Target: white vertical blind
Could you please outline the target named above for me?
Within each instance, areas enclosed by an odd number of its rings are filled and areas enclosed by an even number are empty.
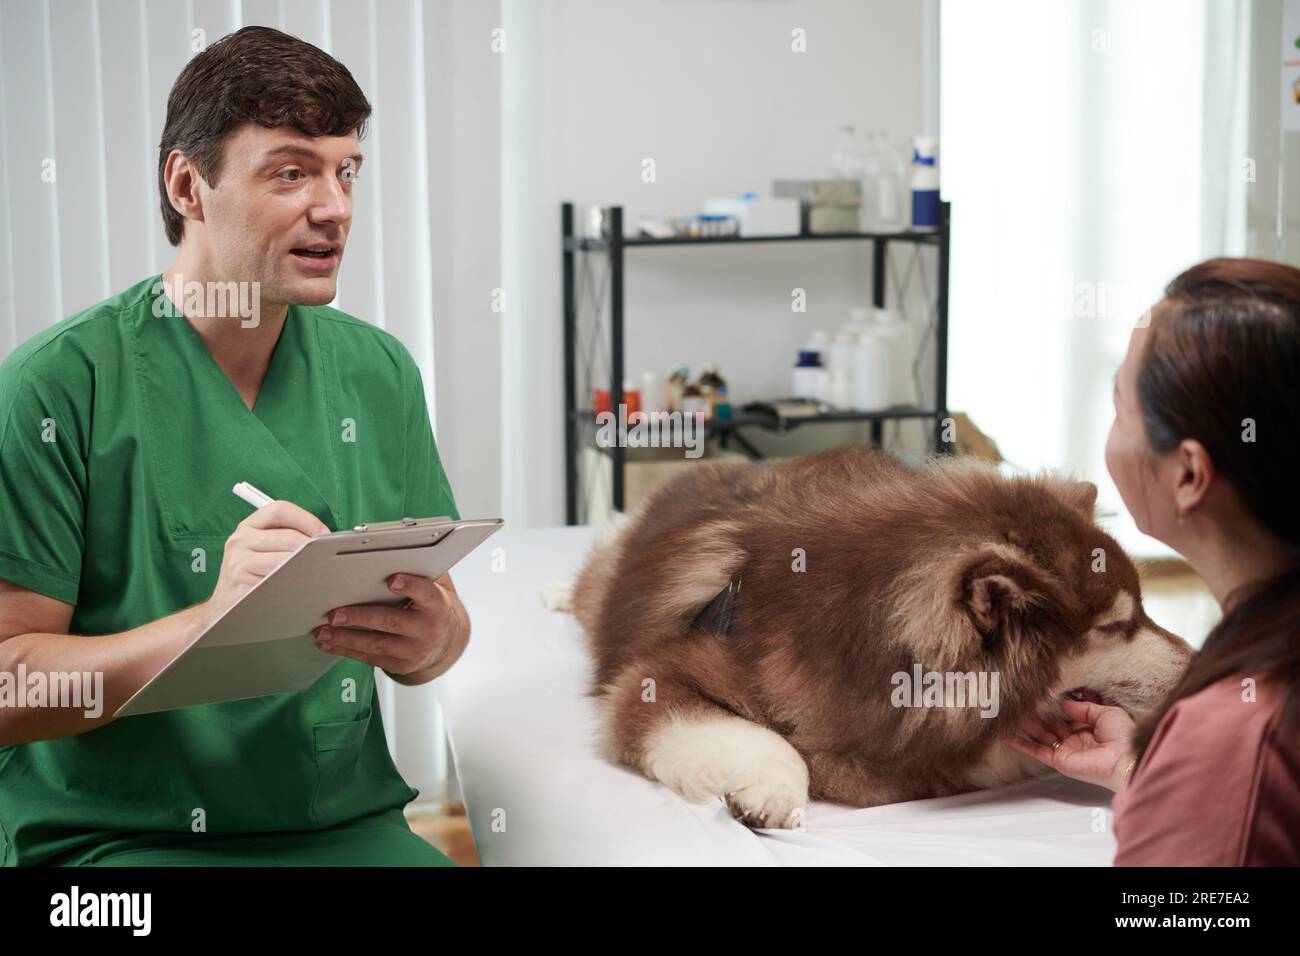
[[[941,27],[942,177],[954,210],[950,303],[952,336],[951,405],[969,412],[1017,466],[1069,468],[1100,485],[1100,504],[1118,515],[1112,528],[1123,543],[1145,554],[1168,555],[1168,548],[1136,532],[1106,472],[1103,451],[1112,416],[1111,385],[1134,324],[1175,274],[1205,257],[1245,253],[1244,217],[1251,188],[1241,172],[1247,146],[1250,5],[1245,0],[1039,3],[1034,0],[943,3]]]

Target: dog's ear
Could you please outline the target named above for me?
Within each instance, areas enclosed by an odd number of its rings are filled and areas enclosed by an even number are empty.
[[[1067,478],[1057,478],[1052,481],[1053,489],[1065,504],[1078,510],[1091,521],[1095,516],[1096,504],[1098,493],[1097,485],[1089,481],[1078,481]]]
[[[961,578],[958,584],[958,599],[987,647],[991,646],[1007,628],[1019,628],[1027,615],[1041,609],[1051,610],[1054,589],[1048,578],[1022,550],[1013,547],[1000,546],[981,549],[964,562]]]

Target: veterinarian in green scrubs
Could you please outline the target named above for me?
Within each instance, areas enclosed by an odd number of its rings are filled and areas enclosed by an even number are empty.
[[[179,246],[174,267],[34,336],[0,364],[0,678],[19,669],[100,673],[103,713],[34,705],[0,710],[0,862],[70,864],[446,865],[449,861],[407,827],[402,810],[416,795],[390,759],[375,683],[376,665],[404,684],[426,683],[452,665],[468,641],[469,623],[450,580],[397,575],[388,582],[404,608],[352,607],[316,634],[319,647],[339,660],[318,682],[302,691],[112,720],[116,707],[311,534],[406,517],[459,516],[436,449],[417,365],[393,335],[329,307],[352,216],[352,186],[362,160],[358,145],[371,107],[345,67],[312,45],[269,28],[252,27],[222,39],[188,61],[172,90],[160,148],[159,185],[168,240]],[[262,309],[247,326],[229,310],[192,312],[190,281],[209,292],[228,284],[260,290]],[[277,501],[254,510],[231,491],[246,480]]]
[[[432,439],[418,370],[404,349],[388,334],[327,307],[291,307],[253,410],[249,409],[186,319],[154,316],[156,276],[27,342],[5,361],[1,377],[0,578],[75,605],[70,634],[105,634],[130,629],[206,599],[213,592],[225,540],[252,509],[230,491],[241,480],[305,508],[334,530],[405,516],[458,515]],[[405,826],[400,809],[416,795],[393,766],[383,730],[372,666],[343,658],[325,677],[301,692],[123,718],[88,733],[20,745],[0,751],[0,857],[5,862],[261,862],[298,865],[362,860],[412,864],[438,854]],[[43,421],[57,429],[53,442],[40,441]]]

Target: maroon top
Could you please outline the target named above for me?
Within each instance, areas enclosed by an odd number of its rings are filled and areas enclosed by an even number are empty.
[[[1115,866],[1300,866],[1300,731],[1287,728],[1281,719],[1286,694],[1274,683],[1258,680],[1252,703],[1240,677],[1231,676],[1177,702],[1159,723],[1143,760],[1113,801],[1114,829],[1118,844]]]

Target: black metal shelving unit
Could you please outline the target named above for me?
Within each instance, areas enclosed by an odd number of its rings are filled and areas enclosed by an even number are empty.
[[[676,246],[705,246],[759,243],[868,242],[872,245],[872,304],[885,307],[887,287],[887,255],[891,242],[934,248],[937,255],[937,288],[933,302],[936,368],[933,407],[897,407],[877,412],[834,410],[809,418],[777,422],[768,416],[736,411],[730,419],[708,421],[705,434],[725,444],[732,439],[752,457],[762,457],[742,433],[745,428],[789,429],[822,423],[871,422],[873,443],[881,444],[884,422],[918,418],[933,420],[933,450],[945,454],[954,450],[942,437],[947,410],[948,296],[950,237],[950,202],[941,202],[938,230],[763,237],[669,238],[624,237],[621,205],[603,209],[604,236],[598,239],[574,234],[574,203],[565,201],[561,206],[562,244],[566,485],[566,521],[571,525],[579,522],[579,456],[589,433],[595,434],[595,416],[589,405],[592,381],[589,368],[586,381],[579,381],[578,357],[580,325],[577,272],[580,256],[585,266],[590,256],[604,257],[608,282],[611,409],[618,409],[623,401],[625,304],[624,299],[624,268],[626,250]],[[626,449],[618,444],[606,449],[612,461],[612,503],[614,510],[623,511]],[[603,289],[597,290],[592,305],[596,314],[593,335],[599,336]]]

